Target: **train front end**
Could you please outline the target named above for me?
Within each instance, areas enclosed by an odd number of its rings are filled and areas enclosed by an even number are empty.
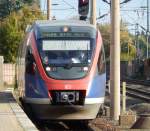
[[[101,36],[99,32],[91,25],[81,22],[77,23],[69,22],[71,23],[59,22],[56,21],[52,22],[47,21],[45,22],[36,22],[33,28],[31,35],[31,39],[27,47],[26,60],[25,89],[25,94],[24,98],[25,102],[31,106],[32,110],[36,116],[40,119],[67,120],[87,120],[96,118],[98,112],[101,106],[104,102],[105,90],[106,77],[105,66],[105,60],[104,53]],[[30,66],[27,64],[30,63]]]

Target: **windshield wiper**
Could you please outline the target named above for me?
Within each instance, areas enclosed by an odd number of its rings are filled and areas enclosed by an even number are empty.
[[[72,68],[73,67],[82,67],[89,66],[89,64],[87,63],[74,63],[71,61],[67,63],[63,63],[59,64],[57,63],[50,64],[52,63],[48,64],[48,65],[48,66],[53,67],[63,67],[64,69],[68,69],[68,70]],[[45,65],[46,67],[47,65],[47,64]]]

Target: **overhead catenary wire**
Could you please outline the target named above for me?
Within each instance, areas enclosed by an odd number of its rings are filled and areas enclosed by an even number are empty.
[[[46,8],[47,0],[45,0],[44,3],[44,9],[46,12]]]
[[[75,10],[71,8],[60,8],[58,9],[54,8],[50,9],[53,10],[57,11],[68,10]],[[48,10],[44,10],[42,11],[46,11]]]
[[[77,12],[77,9],[69,3],[67,1],[63,0],[62,1],[73,9],[75,9]]]
[[[67,11],[67,10],[69,11],[69,15],[67,15],[67,19],[68,18],[69,18],[68,16],[72,16],[70,15],[74,14],[74,12],[70,10],[72,10],[77,11],[77,7],[74,5],[77,5],[77,1],[72,2],[74,1],[60,0],[59,1],[59,3],[58,6],[53,6],[52,10],[60,12],[58,11]],[[136,5],[133,7],[129,6],[131,7],[123,8],[128,4],[125,4],[121,5],[124,6],[121,8],[121,12],[128,12],[128,11],[137,13],[137,9],[139,14],[140,13],[141,13],[140,15],[140,19],[137,20],[140,20],[141,18],[141,20],[140,24],[141,22],[142,24],[144,19],[142,19],[145,15],[145,13],[146,9],[144,8],[141,9],[141,8]],[[100,17],[101,21],[102,22],[103,22],[107,20],[108,21],[110,21],[109,18],[110,17],[106,17],[107,15],[104,15],[107,14],[107,13],[106,11],[110,10],[108,9],[105,10],[106,13],[102,13],[102,16],[98,16],[97,15],[97,20],[99,20],[98,18]],[[43,9],[44,13],[46,10],[46,8],[45,10],[46,6],[44,6],[44,11]],[[68,14],[68,12],[63,12],[63,14]],[[41,0],[45,3],[44,5],[46,5],[46,1],[46,0],[45,1]],[[123,1],[123,2],[120,3],[126,2],[128,3],[129,1],[128,2],[126,1],[124,0],[124,1],[123,0],[121,1]],[[110,0],[103,0],[109,2]],[[142,15],[142,11],[144,15],[143,17]],[[125,18],[124,15],[123,16],[122,14],[123,18]],[[57,3],[57,0],[54,2]],[[60,4],[62,5],[59,6],[59,4]],[[111,15],[109,14],[108,14],[108,16]],[[143,5],[144,4],[140,5],[143,6]],[[125,13],[124,13],[125,15],[127,14]],[[105,16],[104,18],[103,15]],[[100,0],[102,1],[104,1],[102,0]],[[133,0],[130,0],[131,1]]]
[[[104,2],[110,5],[111,4],[111,0],[107,1],[109,0],[101,0]],[[130,2],[132,0],[124,0],[124,1],[119,4],[124,4]]]
[[[129,15],[132,15],[129,13],[125,13],[125,15],[129,18],[135,23],[137,23],[137,20],[139,24],[140,23],[143,23],[141,22],[139,22],[141,20],[139,19],[138,18],[136,19]],[[143,18],[142,20],[143,22]],[[140,25],[141,25],[142,24],[140,24]],[[143,27],[144,27],[144,26],[143,25]]]
[[[135,20],[134,21],[137,21],[138,19],[138,22],[142,25],[143,24],[144,26],[144,21],[143,21],[146,14],[146,11],[141,10],[137,10],[136,8],[136,10],[132,10],[122,9],[121,12],[131,12],[136,14],[137,16],[137,20],[136,20],[134,18],[132,19],[131,17],[130,17],[132,20],[134,19]],[[124,13],[124,15],[127,15],[129,17],[129,14],[132,15],[129,13]],[[134,16],[135,16],[135,15],[134,14]]]

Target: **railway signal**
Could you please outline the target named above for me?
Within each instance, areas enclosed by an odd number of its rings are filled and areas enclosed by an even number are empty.
[[[85,20],[86,19],[89,12],[89,0],[79,0],[78,5],[78,11],[81,16],[80,17],[81,20]]]

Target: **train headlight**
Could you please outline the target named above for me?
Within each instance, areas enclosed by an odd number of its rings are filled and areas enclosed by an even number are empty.
[[[48,67],[47,65],[46,70],[46,71],[50,72],[50,71],[54,72],[58,70],[57,69],[56,67]]]
[[[81,71],[86,72],[88,71],[88,67],[81,67]]]
[[[51,68],[50,67],[46,67],[46,71],[51,71]]]
[[[67,26],[64,26],[62,30],[64,32],[69,32],[70,30],[71,29]]]

